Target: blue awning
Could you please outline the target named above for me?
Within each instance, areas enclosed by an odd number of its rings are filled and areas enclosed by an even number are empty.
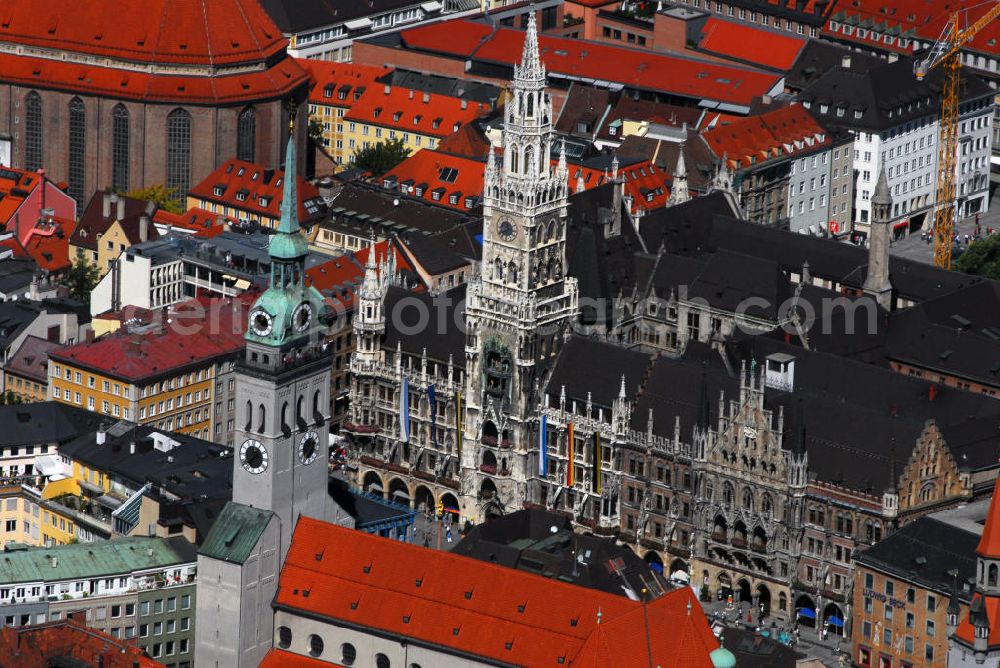
[[[662,574],[664,569],[662,564],[655,562],[650,562],[648,565],[651,570],[657,573]]]
[[[831,624],[838,627],[842,627],[844,624],[844,620],[836,616],[832,616],[826,619],[827,623]]]
[[[798,609],[798,616],[803,617],[810,619],[816,619],[816,612],[812,609],[803,607]]]

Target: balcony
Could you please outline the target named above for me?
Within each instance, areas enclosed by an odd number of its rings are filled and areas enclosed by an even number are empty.
[[[710,537],[712,541],[724,544],[728,543],[727,536],[725,532],[717,531],[712,533]]]
[[[734,537],[731,542],[732,546],[736,548],[743,549],[747,549],[747,543],[746,538]]]
[[[483,435],[481,438],[481,443],[488,446],[495,447],[498,445],[498,441],[497,437],[493,436]]]
[[[401,474],[408,474],[411,472],[409,467],[396,464],[392,463],[385,464],[385,468],[390,471]]]
[[[367,455],[360,455],[360,463],[367,466],[379,468],[385,468],[385,462],[378,458]]]
[[[377,434],[380,432],[380,428],[376,425],[370,425],[356,424],[345,420],[342,427],[344,431],[365,435]]]
[[[512,446],[511,441],[508,439],[502,439],[500,442],[500,448],[503,449],[510,449]]]

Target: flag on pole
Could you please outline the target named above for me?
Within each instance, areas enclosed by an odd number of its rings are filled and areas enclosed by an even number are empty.
[[[427,392],[430,410],[430,414],[432,427],[431,434],[432,443],[436,448],[438,444],[437,438],[436,419],[436,392],[434,384],[430,384],[427,388]]]
[[[547,417],[542,414],[539,429],[539,476],[545,478],[547,474]]]
[[[455,408],[456,412],[456,448],[459,461],[461,461],[461,450],[463,438],[462,423],[462,396],[461,391],[457,391],[456,394]]]
[[[602,453],[602,448],[600,432],[595,432],[594,439],[595,437],[594,464],[595,474],[594,478],[595,482],[595,491],[598,495],[602,493],[602,463],[601,459]]]
[[[400,395],[400,430],[399,441],[409,443],[409,396],[408,379],[404,376],[402,380],[402,385]]]
[[[574,462],[575,458],[574,451],[574,427],[572,421],[568,425],[568,434],[567,438],[568,452],[568,458],[566,480],[567,487],[573,487],[574,483],[574,471],[575,467]]]

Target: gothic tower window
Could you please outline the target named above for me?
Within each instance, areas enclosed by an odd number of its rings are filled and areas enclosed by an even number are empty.
[[[518,280],[518,272],[516,264],[512,260],[508,266],[508,271],[507,273],[509,282],[516,284]]]
[[[83,101],[78,97],[73,97],[69,104],[69,119],[68,192],[80,206],[83,202],[85,182],[86,130],[86,113]]]
[[[255,112],[254,107],[247,107],[239,114],[237,126],[237,159],[249,162],[254,162],[255,156],[256,127]]]
[[[732,507],[734,499],[734,490],[733,485],[729,482],[725,482],[723,486],[723,500],[724,506],[728,508]]]
[[[504,275],[504,266],[502,261],[499,257],[495,260],[493,276],[494,280],[499,281],[503,281]]]
[[[264,433],[266,425],[266,410],[264,404],[259,404],[259,420],[258,433]]]
[[[119,104],[114,107],[113,113],[112,144],[112,185],[115,190],[122,191],[129,191],[129,160],[130,138],[130,114],[124,105]]]
[[[743,496],[742,503],[744,509],[752,511],[754,503],[753,500],[753,493],[749,488],[745,488],[743,492]]]
[[[43,167],[42,142],[43,121],[42,116],[42,102],[40,96],[32,90],[25,98],[25,153],[24,166],[27,171],[36,171]]]
[[[191,116],[186,110],[178,108],[169,113],[167,120],[167,157],[166,186],[170,189],[175,189],[175,198],[182,200],[186,195],[190,182],[191,148]]]

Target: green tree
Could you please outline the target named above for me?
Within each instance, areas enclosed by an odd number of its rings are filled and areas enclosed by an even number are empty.
[[[322,121],[315,117],[310,117],[308,127],[308,139],[314,144],[321,147],[323,144],[324,127]]]
[[[370,173],[374,176],[379,176],[392,169],[410,155],[411,149],[407,148],[401,138],[380,142],[354,152],[355,166]]]
[[[81,254],[60,279],[60,284],[68,289],[70,297],[89,304],[91,292],[100,280],[100,272],[97,266],[91,263]]]
[[[14,393],[14,392],[8,389],[5,393],[0,393],[0,405],[11,405],[22,404],[23,402],[22,398]]]
[[[143,200],[152,201],[160,208],[168,212],[177,214],[186,212],[183,200],[180,196],[176,188],[169,188],[162,184],[155,184],[144,188],[136,188],[124,193],[126,197]]]
[[[1000,279],[1000,235],[994,234],[973,243],[953,262],[956,269],[965,273],[984,276],[993,279]]]

